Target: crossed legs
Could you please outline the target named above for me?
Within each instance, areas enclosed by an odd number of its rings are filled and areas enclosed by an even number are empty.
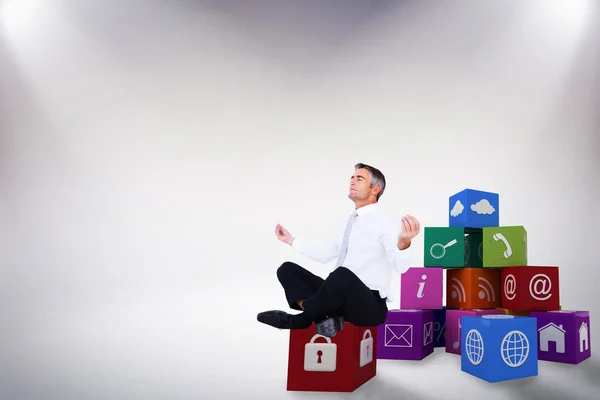
[[[257,318],[260,322],[282,329],[304,329],[316,322],[318,332],[327,336],[334,336],[336,331],[342,329],[344,320],[359,326],[374,326],[384,322],[387,314],[386,300],[381,298],[377,292],[370,289],[349,269],[342,267],[338,267],[325,279],[320,278],[297,264],[290,262],[284,262],[277,271],[277,276],[284,290],[287,302],[291,309],[302,311],[301,313],[293,315],[280,311],[268,311],[259,314]]]

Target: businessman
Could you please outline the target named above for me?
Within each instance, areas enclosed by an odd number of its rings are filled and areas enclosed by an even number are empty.
[[[292,236],[290,232],[279,224],[275,228],[276,237],[309,258],[321,263],[327,263],[336,259],[335,269],[324,279],[313,274],[301,266],[291,262],[285,262],[277,269],[277,276],[283,288],[290,308],[302,312],[293,315],[283,311],[266,311],[258,314],[257,321],[279,329],[305,329],[315,323],[317,333],[332,338],[343,326],[345,321],[358,326],[375,326],[384,322],[387,316],[387,302],[392,300],[389,290],[392,276],[392,268],[401,274],[408,269],[408,258],[412,239],[420,232],[420,224],[413,216],[405,216],[399,221],[378,207],[378,202],[386,187],[385,177],[379,170],[369,165],[359,163],[354,166],[354,172],[350,179],[348,196],[354,203],[354,210],[347,221],[343,221],[339,233],[324,243],[314,244]]]

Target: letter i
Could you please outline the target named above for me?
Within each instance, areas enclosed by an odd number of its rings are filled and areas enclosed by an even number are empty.
[[[417,298],[423,298],[424,294],[423,292],[424,290],[425,282],[424,282],[427,278],[427,275],[423,274],[421,278],[424,279],[422,280],[424,281],[419,283],[419,289],[417,294]]]

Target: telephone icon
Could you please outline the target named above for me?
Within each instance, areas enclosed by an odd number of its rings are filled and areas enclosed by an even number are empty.
[[[501,241],[505,244],[506,248],[506,252],[505,250],[503,254],[505,256],[503,257],[508,259],[512,254],[512,250],[510,245],[509,243],[502,233],[497,233],[493,235],[493,239],[496,241]]]

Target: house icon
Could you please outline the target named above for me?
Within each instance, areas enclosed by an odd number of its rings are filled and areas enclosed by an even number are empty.
[[[540,350],[542,351],[549,352],[548,348],[549,342],[555,342],[556,346],[556,353],[565,353],[565,331],[562,325],[557,325],[553,323],[550,323],[538,329],[539,333],[539,342]]]
[[[579,329],[579,336],[580,352],[588,351],[589,347],[589,333],[588,326],[586,322],[583,322]],[[584,346],[585,343],[585,348]]]

